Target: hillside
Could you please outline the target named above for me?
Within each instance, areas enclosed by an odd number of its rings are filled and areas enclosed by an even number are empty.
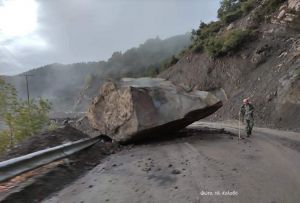
[[[243,98],[249,97],[256,109],[255,117],[257,125],[288,129],[299,130],[300,116],[300,16],[300,0],[294,0],[285,1],[279,0],[273,0],[258,1],[249,0],[245,1],[235,1],[230,10],[219,10],[219,21],[208,24],[201,23],[199,30],[193,32],[194,43],[183,57],[173,66],[159,75],[159,77],[167,78],[175,83],[184,85],[191,89],[209,90],[221,87],[225,89],[228,99],[223,108],[209,119],[214,120],[238,119],[238,112]]]
[[[167,66],[171,60],[175,58],[174,56],[179,54],[181,50],[190,45],[190,34],[176,36],[163,40],[159,38],[150,39],[136,48],[129,49],[125,53],[117,52],[113,53],[110,59],[106,61],[92,62],[85,62],[66,65],[60,64],[51,64],[25,72],[30,75],[29,80],[30,94],[31,98],[37,98],[41,97],[46,98],[53,104],[53,111],[85,111],[86,105],[90,102],[90,98],[97,94],[100,84],[105,80],[117,79],[123,77],[156,76],[161,69]],[[26,89],[25,78],[21,74],[11,77],[5,78],[16,87],[20,96],[26,99]]]

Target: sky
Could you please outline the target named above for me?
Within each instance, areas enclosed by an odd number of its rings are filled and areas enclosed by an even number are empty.
[[[197,28],[202,20],[204,22],[209,22],[216,19],[217,11],[219,4],[219,0],[0,0],[0,75],[15,75],[30,69],[53,63],[62,63],[66,64],[78,62],[84,62],[106,60],[116,51],[125,51],[133,47],[137,47],[149,38],[154,38],[158,36],[163,39],[179,34],[183,34]]]

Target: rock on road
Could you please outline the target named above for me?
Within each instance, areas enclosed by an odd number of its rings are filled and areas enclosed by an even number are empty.
[[[194,133],[192,136],[159,142],[140,145],[128,150],[110,156],[86,175],[82,177],[58,193],[48,198],[43,202],[86,203],[113,202],[136,203],[140,202],[161,203],[174,202],[178,203],[195,202],[265,202],[298,202],[300,198],[300,134],[288,132],[256,128],[252,138],[238,141],[237,137],[226,134],[216,133]],[[204,123],[197,122],[188,128],[194,130],[203,125],[212,127],[223,128],[236,134],[237,130],[235,125]]]

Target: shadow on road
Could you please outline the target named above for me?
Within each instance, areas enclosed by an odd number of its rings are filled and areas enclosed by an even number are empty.
[[[189,137],[197,137],[197,139],[202,140],[212,140],[221,139],[225,137],[233,139],[234,135],[235,137],[236,135],[230,132],[228,132],[223,129],[216,129],[204,127],[201,127],[197,128],[186,128],[177,132],[173,132],[157,134],[154,136],[147,136],[142,140],[135,141],[134,144],[138,145],[151,144],[156,144],[164,142],[174,141],[178,141]]]

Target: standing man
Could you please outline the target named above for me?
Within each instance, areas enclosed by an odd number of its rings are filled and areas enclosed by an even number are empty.
[[[254,117],[253,115],[254,109],[253,105],[249,102],[249,99],[243,99],[243,105],[241,106],[239,114],[242,116],[242,120],[245,120],[246,125],[246,129],[247,137],[250,137],[251,133],[252,135],[252,131],[254,124]]]

